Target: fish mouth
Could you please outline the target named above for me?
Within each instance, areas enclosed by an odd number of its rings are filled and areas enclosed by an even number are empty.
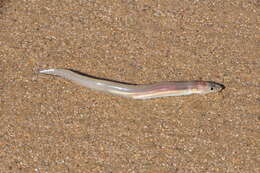
[[[226,87],[222,84],[214,82],[214,84],[218,91],[220,91],[220,92],[224,90]]]

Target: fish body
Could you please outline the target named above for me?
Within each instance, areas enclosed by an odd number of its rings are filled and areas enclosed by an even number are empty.
[[[49,69],[47,70],[42,70],[38,72],[41,74],[45,74],[58,76],[71,81],[77,84],[91,89],[108,93],[125,97],[135,99],[147,99],[163,97],[170,96],[178,96],[196,94],[204,94],[221,91],[224,87],[223,85],[215,82],[209,81],[179,81],[163,82],[151,84],[138,84],[140,85],[133,84],[129,84],[96,78],[85,75],[80,74],[70,70],[64,69]]]

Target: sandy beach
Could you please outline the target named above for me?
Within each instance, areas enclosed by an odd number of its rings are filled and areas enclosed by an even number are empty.
[[[188,1],[168,0],[163,1],[129,0],[97,0],[45,0],[1,0],[0,5],[0,147],[0,173],[30,172],[49,173],[56,172],[125,173],[254,173],[260,172],[259,158],[260,148],[260,52],[259,12],[260,2],[256,0],[219,1],[207,0]],[[73,69],[89,75],[128,83],[143,84],[165,81],[209,80],[224,84],[226,88],[223,92],[210,94],[160,98],[148,100],[133,100],[94,91],[74,84],[61,78],[47,75],[38,75],[37,71],[52,68],[60,68]]]

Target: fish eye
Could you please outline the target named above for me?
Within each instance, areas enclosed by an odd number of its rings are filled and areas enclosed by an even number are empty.
[[[214,90],[213,86],[212,88],[211,86],[210,90]]]

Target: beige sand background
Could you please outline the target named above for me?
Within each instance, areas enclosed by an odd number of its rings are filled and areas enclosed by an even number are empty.
[[[10,0],[0,2],[0,93],[0,172],[80,172],[103,173],[201,173],[205,172],[250,173],[260,172],[260,135],[260,98],[259,89],[260,59],[259,15],[260,0],[225,0],[221,1],[209,0],[184,1],[174,0],[155,1],[141,0],[61,0]],[[226,88],[222,93],[179,97],[172,97],[143,101],[131,100],[92,91],[55,77],[35,74],[37,70],[49,68],[68,68],[99,77],[139,84],[163,81],[184,80],[211,80],[225,84]]]

